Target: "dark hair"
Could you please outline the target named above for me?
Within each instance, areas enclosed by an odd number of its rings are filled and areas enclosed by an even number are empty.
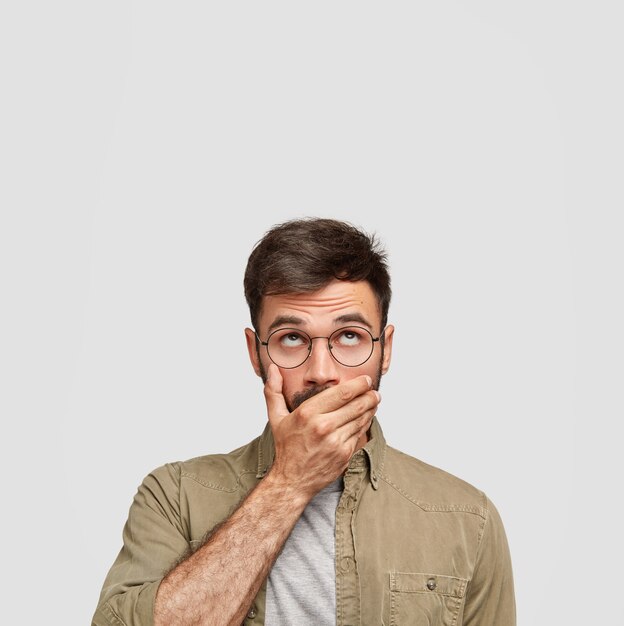
[[[252,324],[257,331],[263,296],[270,295],[311,292],[322,288],[334,279],[349,281],[367,280],[377,297],[381,315],[381,328],[386,326],[391,295],[390,278],[386,261],[387,255],[374,235],[369,235],[349,223],[332,219],[316,218],[304,218],[287,221],[271,228],[255,246],[249,257],[244,278],[245,297],[249,306]]]

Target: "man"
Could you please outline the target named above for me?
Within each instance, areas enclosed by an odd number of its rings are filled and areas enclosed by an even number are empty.
[[[254,249],[248,261],[244,284],[253,327],[244,330],[252,367],[263,380],[269,422],[260,438],[228,454],[212,455],[160,467],[145,479],[133,501],[124,531],[124,545],[105,582],[93,625],[289,624],[514,626],[515,614],[512,573],[504,530],[496,509],[482,492],[454,477],[387,446],[377,419],[380,380],[390,366],[394,327],[386,324],[391,292],[385,256],[374,239],[349,224],[324,218],[289,221],[270,230]]]

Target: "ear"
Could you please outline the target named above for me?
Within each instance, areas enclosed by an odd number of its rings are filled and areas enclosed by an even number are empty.
[[[261,377],[261,369],[259,361],[256,347],[256,343],[257,339],[254,331],[249,328],[245,328],[245,335],[248,352],[251,364],[257,376]]]
[[[382,374],[386,374],[389,369],[391,360],[392,352],[392,347],[394,331],[395,329],[393,325],[388,325],[384,331],[385,338],[384,351],[384,356],[382,364]]]

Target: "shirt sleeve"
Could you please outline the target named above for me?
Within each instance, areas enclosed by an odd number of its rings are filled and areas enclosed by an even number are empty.
[[[188,552],[190,547],[182,526],[180,512],[180,467],[176,464],[168,464],[150,473],[140,485],[130,508],[129,515],[123,531],[123,545],[105,580],[97,607],[92,622],[92,626],[147,626],[153,624],[154,602],[159,584],[169,570]]]
[[[467,588],[463,622],[463,626],[516,626],[515,598],[511,560],[506,536],[500,515],[490,500],[486,498],[487,512],[472,579]]]

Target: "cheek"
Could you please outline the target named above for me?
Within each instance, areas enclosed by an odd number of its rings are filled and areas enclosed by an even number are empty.
[[[374,379],[377,373],[379,367],[380,361],[377,355],[373,355],[364,365],[354,370],[354,377],[366,374],[370,376]]]
[[[303,389],[303,381],[301,376],[296,370],[280,369],[283,382],[282,389],[282,394],[287,398],[291,398],[293,394]]]

